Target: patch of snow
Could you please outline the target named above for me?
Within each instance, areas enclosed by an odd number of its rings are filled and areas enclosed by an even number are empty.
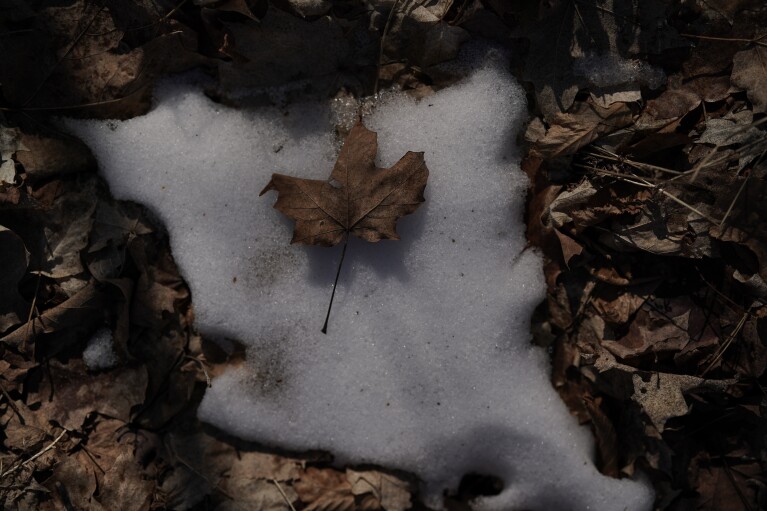
[[[656,89],[664,84],[666,77],[663,70],[637,59],[626,59],[614,54],[590,54],[574,60],[573,70],[576,75],[585,77],[591,85],[603,88],[626,85],[646,86],[651,89]]]
[[[293,9],[305,16],[318,16],[327,13],[332,7],[332,3],[328,0],[288,0],[288,2]]]
[[[89,370],[95,371],[108,369],[114,367],[119,361],[117,354],[114,349],[112,331],[108,328],[100,328],[89,340],[86,348],[83,352],[83,360]]]
[[[424,151],[430,173],[425,202],[418,211],[397,223],[402,240],[370,244],[351,238],[326,336],[320,333],[341,248],[290,246],[292,224],[271,208],[277,194],[257,197],[274,172],[326,180],[338,152],[329,103],[294,104],[288,107],[238,111],[210,102],[193,83],[168,84],[157,92],[157,106],[146,116],[122,122],[69,121],[69,126],[92,147],[115,196],[148,204],[168,226],[174,255],[192,290],[198,328],[207,335],[239,339],[248,345],[248,364],[216,379],[199,409],[200,418],[240,437],[295,450],[327,449],[342,463],[373,463],[411,471],[421,477],[427,501],[438,507],[444,490],[455,490],[466,473],[494,474],[505,481],[502,494],[477,500],[477,509],[646,510],[652,505],[652,491],[644,482],[604,478],[593,465],[593,442],[587,428],[579,427],[551,386],[546,353],[530,344],[529,318],[545,292],[540,257],[526,246],[522,216],[527,182],[517,163],[520,157],[514,142],[526,114],[523,92],[498,59],[490,59],[463,82],[417,102],[402,94],[387,94],[363,121],[379,134],[379,164],[390,166],[409,150]]]

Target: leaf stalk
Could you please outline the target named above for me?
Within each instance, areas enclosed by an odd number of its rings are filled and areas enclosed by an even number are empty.
[[[348,230],[345,234],[343,247],[334,283],[330,300],[324,324],[321,331],[323,334],[327,334],[328,324],[336,289],[347,248],[349,235]]]

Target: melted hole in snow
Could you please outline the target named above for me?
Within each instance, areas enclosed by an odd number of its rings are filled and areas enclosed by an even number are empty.
[[[456,497],[459,501],[469,502],[481,496],[492,496],[500,494],[502,492],[504,485],[502,480],[496,476],[473,473],[468,473],[461,480]]]
[[[217,377],[199,409],[200,418],[240,437],[294,450],[326,449],[341,463],[373,463],[418,474],[426,502],[439,508],[444,492],[456,493],[465,474],[493,475],[504,482],[499,494],[489,490],[472,501],[476,509],[649,510],[654,496],[646,483],[605,478],[593,466],[593,442],[587,428],[579,427],[548,382],[549,367],[545,352],[530,345],[530,317],[545,293],[540,257],[526,248],[523,212],[527,180],[517,165],[520,156],[513,142],[527,116],[523,91],[505,69],[505,59],[473,55],[474,69],[465,80],[418,103],[402,94],[385,94],[363,121],[379,135],[378,166],[391,166],[408,151],[424,151],[430,175],[423,207],[397,223],[403,241],[370,244],[350,239],[327,335],[320,333],[341,248],[290,246],[291,226],[272,207],[276,194],[257,197],[274,172],[325,180],[330,174],[338,151],[329,101],[288,105],[289,115],[271,107],[245,111],[214,104],[192,83],[176,82],[158,89],[155,108],[146,116],[122,122],[68,121],[69,126],[89,143],[115,196],[148,204],[167,226],[176,260],[193,293],[197,325],[203,333],[238,339],[249,346],[248,363]],[[233,285],[233,274],[246,276]]]
[[[296,266],[298,258],[295,247],[289,245],[285,245],[258,250],[255,255],[249,258],[249,263],[245,277],[247,284],[258,287],[267,288],[272,287],[286,271],[289,271]]]
[[[245,365],[247,375],[243,382],[243,391],[252,394],[264,396],[265,398],[276,399],[279,394],[289,383],[290,369],[286,364],[286,357],[282,350],[286,337],[267,338],[256,346],[250,347]]]

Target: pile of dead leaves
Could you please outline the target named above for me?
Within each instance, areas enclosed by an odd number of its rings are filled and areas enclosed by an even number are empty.
[[[583,422],[590,422],[597,439],[602,472],[615,476],[631,474],[639,467],[652,475],[661,509],[764,509],[767,502],[765,443],[767,436],[765,378],[767,363],[767,206],[766,66],[767,10],[762,2],[647,2],[656,6],[625,13],[633,22],[616,29],[612,12],[620,6],[617,0],[600,9],[563,1],[546,14],[573,28],[573,37],[565,42],[542,36],[530,49],[587,61],[598,50],[601,59],[641,59],[634,68],[651,63],[666,76],[665,83],[614,83],[608,89],[599,85],[600,68],[592,68],[592,76],[571,76],[543,66],[527,68],[541,112],[525,133],[529,148],[523,167],[534,182],[529,213],[529,237],[546,254],[547,303],[539,309],[535,326],[538,342],[553,348],[553,381],[563,398]],[[598,49],[592,47],[598,36],[605,41]]]
[[[460,26],[467,19],[463,8],[451,0],[439,0],[426,3],[312,0],[308,1],[278,0],[183,0],[174,4],[160,0],[68,0],[53,3],[4,0],[0,4],[0,28],[4,60],[0,70],[0,112],[33,116],[60,113],[77,117],[128,118],[144,113],[150,108],[152,87],[158,76],[199,67],[214,78],[208,94],[219,101],[236,102],[242,91],[289,84],[286,99],[295,94],[333,95],[343,89],[361,97],[393,84],[429,92],[429,85],[450,75],[436,66],[455,57],[461,44],[469,38],[469,32]]]

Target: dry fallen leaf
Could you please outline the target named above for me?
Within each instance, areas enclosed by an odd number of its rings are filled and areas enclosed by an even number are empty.
[[[105,372],[95,373],[86,373],[84,365],[72,362],[66,365],[50,362],[50,380],[45,380],[40,384],[37,395],[28,398],[29,403],[45,417],[49,423],[59,425],[71,431],[81,428],[93,413],[119,420],[124,424],[129,423],[132,419],[138,406],[144,402],[148,380],[147,369],[142,366],[124,366]],[[50,395],[56,395],[54,400],[49,399]]]
[[[155,487],[134,451],[134,436],[127,432],[123,421],[93,414],[93,423],[75,433],[69,433],[70,440],[59,442],[51,452],[51,459],[37,467],[38,472],[48,469],[52,473],[41,482],[49,491],[50,507],[34,507],[43,511],[50,509],[87,509],[91,511],[103,511],[114,509],[129,511],[144,511],[149,509],[155,494]]]
[[[288,510],[290,506],[308,511],[348,511],[361,509],[355,505],[355,495],[345,472],[333,468],[308,466],[312,461],[311,457],[291,458],[265,452],[243,442],[231,442],[207,426],[197,423],[194,430],[182,432],[172,432],[167,435],[159,456],[174,469],[163,478],[159,492],[167,496],[166,509],[193,509],[207,496],[208,509],[225,510]]]
[[[649,99],[640,117],[636,123],[637,128],[643,130],[657,130],[674,122],[696,108],[703,102],[713,102],[722,100],[727,96],[729,88],[729,80],[710,71],[701,62],[698,66],[688,62],[689,69],[685,69],[685,73],[680,73],[670,76],[666,85],[666,89],[658,97]],[[705,57],[699,57],[698,60],[705,61]]]
[[[335,246],[349,233],[367,241],[374,242],[383,239],[399,239],[396,230],[396,221],[400,217],[414,212],[424,200],[423,194],[428,176],[428,171],[422,153],[408,152],[391,169],[376,168],[377,135],[359,123],[351,131],[342,148],[329,180],[309,180],[275,173],[260,195],[275,189],[279,195],[274,207],[296,222],[292,243],[326,246]]]
[[[687,300],[667,301],[656,300],[666,308],[659,311],[653,300],[649,300],[648,306],[638,309],[625,336],[615,341],[609,340],[603,340],[602,345],[615,356],[622,360],[631,360],[644,356],[666,352],[677,352],[682,349],[690,342],[690,338],[699,332],[691,332],[690,323],[690,317],[695,311]]]
[[[752,103],[755,112],[767,112],[767,94],[765,91],[764,83],[767,78],[767,49],[761,46],[755,46],[747,50],[742,51],[736,54],[733,59],[733,66],[731,78],[732,84],[734,86],[747,91],[747,96]]]
[[[21,131],[15,128],[10,128],[0,127],[0,183],[14,184],[16,172],[13,158],[16,152],[26,152],[27,149],[21,139]]]
[[[602,397],[594,398],[587,395],[583,400],[584,405],[589,414],[596,441],[597,452],[600,459],[600,468],[603,473],[612,477],[619,477],[620,472],[619,461],[617,454],[619,448],[617,436],[615,429],[612,423],[600,406],[602,401]]]
[[[25,311],[25,303],[18,290],[18,285],[26,270],[29,257],[23,242],[14,232],[0,225],[0,264],[4,270],[0,275],[0,332],[4,332],[22,321]]]
[[[408,152],[393,166],[387,169],[376,167],[375,160],[377,149],[377,135],[358,123],[347,136],[329,180],[313,180],[275,174],[260,195],[272,190],[279,192],[274,208],[296,221],[292,243],[326,246],[334,246],[344,239],[344,245],[324,326],[322,332],[327,334],[327,324],[338,278],[345,254],[349,233],[369,242],[376,242],[382,239],[399,239],[396,229],[396,222],[400,217],[414,212],[424,200],[423,193],[429,176],[422,152]]]
[[[763,132],[753,125],[753,112],[750,110],[742,110],[736,113],[730,113],[721,118],[708,118],[705,122],[705,130],[702,131],[696,143],[722,147],[752,143],[758,143],[758,139],[762,137]]]
[[[352,487],[346,475],[342,472],[320,469],[313,467],[307,467],[306,471],[301,476],[294,484],[294,487],[301,501],[306,504],[305,511],[351,511],[355,509],[355,496],[352,492]]]
[[[259,23],[239,23],[222,20],[220,10],[204,9],[202,17],[206,30],[218,49],[218,56],[226,56],[225,60],[217,61],[218,75],[217,93],[224,97],[236,98],[237,92],[243,88],[276,86],[288,83],[299,76],[310,78],[314,89],[332,94],[335,90],[333,84],[347,81],[341,69],[354,69],[359,63],[354,61],[355,51],[345,38],[342,28],[331,17],[325,16],[311,22],[300,19],[276,8],[271,8]],[[307,54],[313,55],[310,59],[305,58]]]
[[[615,103],[606,108],[601,107],[592,100],[585,102],[580,102],[569,112],[552,115],[551,126],[541,138],[535,141],[534,150],[544,157],[549,158],[573,154],[583,147],[593,142],[604,135],[629,125],[633,122],[633,114],[629,105],[625,103]]]
[[[648,372],[620,363],[610,354],[606,351],[601,351],[596,359],[592,369],[610,378],[624,378],[629,375],[632,383],[621,386],[616,386],[615,390],[629,395],[630,399],[639,404],[642,410],[649,420],[650,424],[659,434],[663,432],[666,422],[671,418],[684,416],[690,412],[690,406],[684,398],[690,391],[713,392],[723,392],[736,381],[731,379],[726,380],[708,379],[694,376],[656,371]]]
[[[58,334],[57,342],[50,346],[51,356],[68,345],[82,339],[83,332],[92,327],[103,318],[103,309],[106,298],[106,294],[99,290],[94,282],[90,282],[70,298],[56,306],[52,307],[13,330],[0,339],[3,344],[14,348],[17,352],[28,356],[34,353],[34,343],[37,337],[49,334]]]
[[[57,134],[49,135],[22,133],[20,141],[27,150],[17,151],[14,159],[23,166],[26,180],[39,182],[60,176],[96,169],[96,161],[89,148],[81,141],[73,137],[61,136]]]
[[[383,509],[387,511],[403,511],[411,507],[411,495],[407,483],[391,475],[376,471],[357,471],[348,468],[346,472],[348,481],[351,485],[351,492],[358,498],[362,497],[369,501],[368,505],[374,509]]]
[[[185,70],[206,60],[191,49],[196,46],[196,33],[165,13],[171,11],[151,2],[112,3],[98,5],[82,0],[53,5],[49,3],[21,8],[18,2],[11,3],[14,16],[4,16],[2,31],[14,33],[14,37],[5,39],[3,52],[7,57],[0,69],[0,80],[3,84],[3,100],[19,109],[53,110],[64,107],[69,115],[110,118],[128,118],[146,111],[150,108],[150,84],[158,73],[173,70]]]

